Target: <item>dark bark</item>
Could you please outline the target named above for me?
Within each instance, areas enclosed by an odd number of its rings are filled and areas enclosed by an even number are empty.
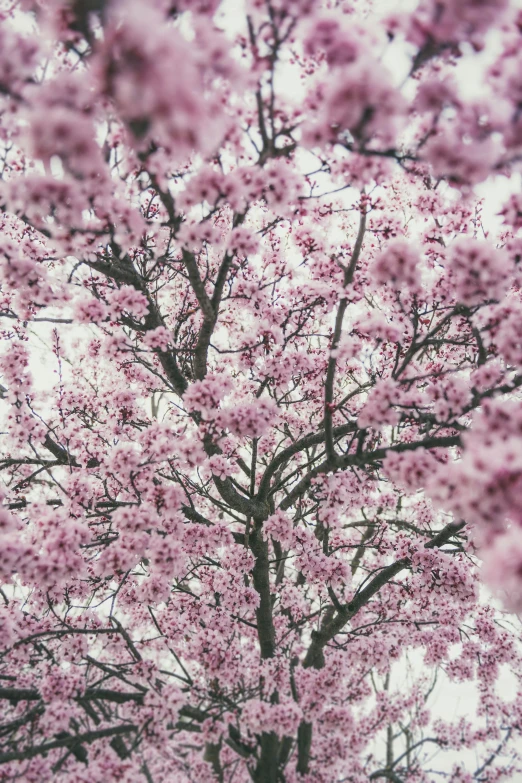
[[[269,556],[268,543],[263,538],[261,525],[256,523],[250,535],[250,547],[255,559],[255,563],[252,573],[254,587],[259,595],[260,603],[256,613],[259,643],[262,659],[272,658],[275,651],[275,632],[273,622],[269,572]]]

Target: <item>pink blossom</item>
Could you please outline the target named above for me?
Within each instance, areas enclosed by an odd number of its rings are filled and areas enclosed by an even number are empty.
[[[149,308],[149,303],[147,298],[143,293],[128,285],[125,285],[120,288],[113,291],[108,298],[111,310],[115,315],[119,315],[124,312],[128,312],[134,317],[138,319],[146,318]]]
[[[418,289],[420,276],[418,268],[420,259],[418,251],[412,242],[399,238],[390,242],[374,261],[373,270],[376,280],[383,284],[389,283],[396,289],[400,290],[404,284],[414,291]]]
[[[510,196],[499,214],[503,217],[505,223],[512,227],[514,229],[522,228],[522,198],[520,194],[516,193]]]
[[[157,328],[146,332],[144,339],[144,343],[151,348],[156,348],[165,352],[172,343],[172,336],[168,329],[164,327],[157,327]]]
[[[362,53],[364,49],[364,38],[369,34],[365,27],[357,27],[354,23],[348,24],[342,24],[340,19],[332,15],[326,15],[317,16],[309,26],[308,33],[305,39],[305,49],[308,54],[314,56],[324,55],[330,66],[344,66],[354,62]]]
[[[240,256],[243,257],[254,254],[259,250],[259,240],[250,230],[244,227],[237,227],[232,232],[228,240],[228,248]]]
[[[84,323],[99,322],[105,320],[108,316],[109,311],[107,305],[103,302],[93,298],[89,298],[77,302],[75,306],[75,319],[80,323]]]
[[[215,146],[224,130],[223,114],[210,96],[205,103],[199,100],[203,83],[194,50],[176,29],[169,29],[158,9],[143,4],[142,0],[134,0],[115,10],[102,44],[98,48],[96,65],[105,94],[110,97],[139,147],[146,138],[153,138],[170,149],[175,149],[177,154],[190,152],[194,149],[209,151]],[[176,79],[171,81],[163,78],[163,73],[176,73]]]
[[[502,20],[509,8],[508,0],[484,0],[480,2],[473,0],[446,0],[438,6],[430,0],[423,0],[411,17],[410,26],[410,38],[419,43],[425,43],[428,35],[438,42],[469,40],[475,41],[476,37],[486,33],[492,24]]]
[[[0,472],[0,676],[2,776],[9,780],[91,783],[95,781],[276,781],[296,783],[368,782],[388,773],[410,783],[485,777],[490,782],[522,775],[522,695],[504,691],[502,674],[522,672],[520,640],[504,612],[521,606],[522,450],[521,258],[519,175],[522,140],[520,58],[521,13],[505,0],[421,0],[405,13],[374,9],[371,3],[253,0],[235,4],[204,0],[21,1],[3,4],[0,55]],[[477,692],[466,718],[437,719],[426,698],[439,673]],[[490,220],[499,176],[508,195]],[[501,602],[489,601],[480,584],[494,590]],[[474,73],[480,94],[467,88]]]
[[[221,237],[221,231],[210,222],[196,223],[189,221],[185,221],[179,230],[176,239],[184,246],[194,252],[200,252],[203,246],[206,244],[214,245],[219,244]]]
[[[217,409],[222,399],[228,395],[232,389],[233,385],[231,378],[225,375],[217,374],[209,375],[203,380],[194,382],[186,391],[183,399],[188,410],[196,410],[204,414],[206,418],[210,418]]]
[[[468,143],[462,140],[462,136],[454,126],[443,129],[431,137],[423,147],[423,159],[429,163],[436,177],[446,177],[450,180],[458,183],[474,185],[484,181],[501,158],[501,150],[497,140],[488,137],[475,143]]]
[[[263,527],[263,531],[266,536],[271,536],[281,542],[285,548],[290,548],[293,540],[293,526],[292,519],[285,513],[281,511],[275,511],[277,512],[269,517]]]
[[[39,47],[37,40],[32,36],[22,36],[9,27],[4,21],[0,33],[0,84],[2,88],[2,93],[18,97],[19,91],[32,74],[38,61]]]
[[[504,601],[513,612],[520,612],[522,605],[522,591],[520,581],[520,572],[522,568],[522,535],[519,528],[515,527],[496,537],[491,546],[486,549],[483,554],[484,562],[482,570],[484,580],[497,592],[501,594]]]
[[[390,74],[384,67],[368,55],[364,54],[356,60],[343,68],[341,73],[332,73],[327,84],[321,86],[315,95],[309,96],[308,101],[312,113],[322,116],[320,120],[305,127],[305,144],[312,147],[323,142],[336,139],[339,135],[348,130],[357,138],[363,139],[375,133],[386,143],[392,143],[401,125],[406,105],[399,91],[394,87]]]
[[[356,327],[357,331],[368,335],[377,340],[395,342],[400,340],[403,333],[400,325],[389,322],[384,313],[377,311],[371,311],[365,316],[359,319],[356,323]]]
[[[221,425],[235,435],[253,438],[262,436],[271,425],[272,427],[277,418],[277,407],[274,401],[262,397],[256,404],[239,404],[232,407],[224,408],[220,414],[218,420]]]
[[[487,299],[500,299],[508,289],[511,266],[507,254],[503,251],[493,248],[485,242],[468,237],[460,237],[452,243],[449,254],[451,267],[451,273],[454,277],[456,293],[460,301],[467,305],[477,304]]]
[[[414,451],[396,452],[389,450],[383,462],[383,469],[395,482],[411,491],[415,491],[426,485],[426,484],[440,465],[436,455],[430,451],[423,449],[418,449]]]
[[[361,411],[358,418],[358,426],[365,428],[370,426],[376,429],[382,429],[383,426],[397,424],[400,418],[400,413],[392,406],[400,401],[400,392],[398,384],[391,379],[382,379],[375,385]]]
[[[495,336],[495,341],[498,347],[500,353],[507,363],[516,367],[522,366],[522,354],[520,336],[520,330],[522,326],[522,308],[518,306],[512,308],[505,318],[500,323]]]

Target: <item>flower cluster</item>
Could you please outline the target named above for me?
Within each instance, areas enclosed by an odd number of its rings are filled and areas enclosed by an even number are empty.
[[[384,284],[388,283],[395,289],[400,290],[404,284],[414,291],[418,289],[419,283],[419,253],[413,243],[401,238],[397,238],[389,243],[386,247],[376,258],[373,264],[372,270],[377,282]]]
[[[485,300],[500,300],[508,288],[512,270],[509,257],[505,251],[492,248],[490,243],[468,237],[457,238],[452,244],[449,253],[450,270],[454,280],[456,297],[464,304],[470,306],[481,303]]]

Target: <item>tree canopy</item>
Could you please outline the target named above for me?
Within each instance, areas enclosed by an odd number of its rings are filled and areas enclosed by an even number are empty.
[[[18,0],[2,0],[0,19],[0,426],[0,630],[0,781],[91,783],[317,783],[517,781],[522,773],[522,661],[517,613],[522,607],[522,190],[522,14],[517,0],[417,0],[394,9],[384,0]],[[430,704],[437,677],[449,684],[473,683],[478,695],[476,713],[441,716]],[[509,670],[510,692],[498,683]]]

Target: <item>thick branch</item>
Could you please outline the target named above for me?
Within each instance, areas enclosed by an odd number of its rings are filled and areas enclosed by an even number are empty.
[[[273,622],[271,594],[270,590],[269,559],[268,542],[263,538],[261,524],[257,523],[250,536],[250,547],[255,559],[255,563],[252,573],[254,587],[259,595],[260,603],[256,613],[258,636],[262,659],[273,657],[275,650],[275,631]]]
[[[85,743],[91,743],[99,739],[110,737],[119,736],[137,731],[137,726],[130,724],[110,728],[92,731],[77,735],[69,735],[40,745],[28,747],[22,750],[5,753],[0,753],[0,764],[21,760],[27,760],[34,757],[48,753],[49,751],[61,748],[73,748]]]
[[[358,592],[351,602],[337,612],[330,606],[325,614],[323,622],[319,631],[312,631],[312,641],[303,662],[305,668],[321,669],[324,665],[324,648],[342,629],[371,599],[375,595],[401,571],[410,565],[410,561],[407,557],[402,559],[380,570],[367,586]],[[298,732],[298,771],[302,774],[306,774],[308,770],[310,752],[312,740],[312,724],[306,721],[301,721]],[[432,548],[442,546],[455,534],[464,528],[464,522],[449,524],[426,544],[424,548]]]
[[[312,667],[321,669],[324,664],[323,649],[346,624],[350,620],[363,608],[379,590],[411,563],[410,558],[403,558],[380,570],[367,586],[357,593],[350,603],[345,606],[342,612],[338,612],[332,616],[326,616],[320,630],[312,632],[312,641],[305,657],[303,664],[305,668]],[[451,523],[425,544],[425,548],[438,548],[448,542],[450,538],[464,528],[465,522]]]
[[[301,438],[294,443],[283,450],[274,458],[266,469],[259,486],[258,497],[259,501],[264,501],[269,493],[270,487],[270,481],[281,465],[283,465],[292,457],[308,448],[318,445],[324,442],[324,430],[320,430],[319,432],[310,434]],[[355,423],[348,423],[333,429],[333,434],[336,439],[355,431],[357,427]]]
[[[342,458],[337,458],[335,468],[333,468],[328,460],[321,463],[315,468],[309,471],[279,505],[282,510],[287,510],[306,492],[314,478],[319,475],[330,471],[343,470],[351,466],[362,467],[381,462],[389,451],[398,452],[415,450],[421,448],[429,449],[438,448],[445,448],[462,445],[459,435],[435,437],[409,443],[403,442],[383,447],[372,451],[359,454],[350,454]]]
[[[325,442],[327,458],[331,463],[335,463],[336,455],[334,443],[333,423],[334,397],[334,382],[337,363],[337,358],[336,354],[341,337],[343,321],[348,304],[346,295],[340,300],[331,343],[325,383],[324,410]],[[363,207],[360,216],[359,228],[356,241],[349,264],[345,270],[343,283],[345,289],[352,283],[355,272],[362,248],[366,226],[366,213]]]

